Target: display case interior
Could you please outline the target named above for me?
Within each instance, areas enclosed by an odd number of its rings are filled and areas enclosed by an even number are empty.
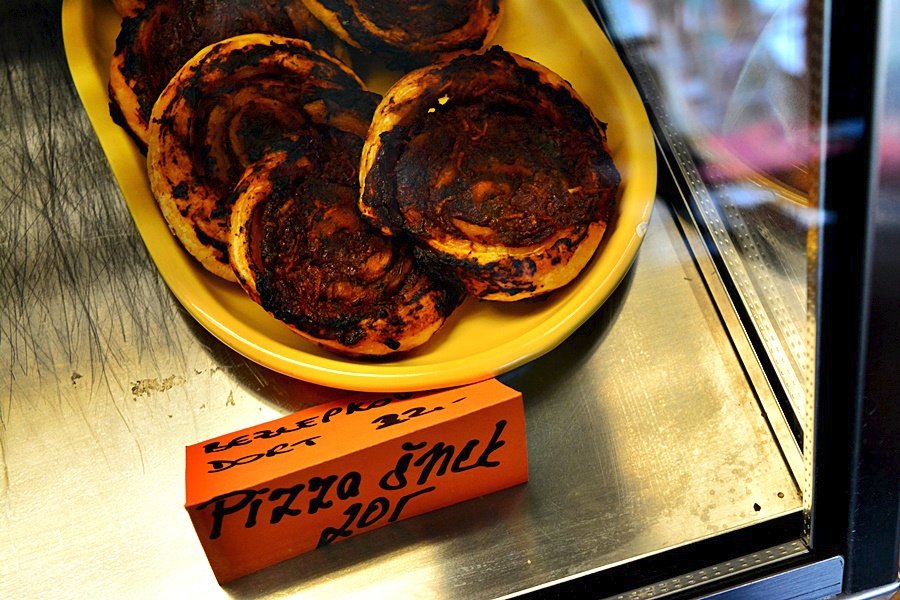
[[[820,179],[823,14],[819,2],[781,1],[505,0],[495,43],[547,65],[568,80],[606,126],[613,158],[622,174],[619,209],[604,244],[579,281],[555,296],[501,309],[471,299],[451,330],[426,349],[401,358],[373,361],[336,357],[280,328],[235,285],[204,274],[172,237],[152,197],[141,148],[108,115],[108,70],[122,18],[108,0],[43,0],[39,10],[0,8],[0,60],[8,75],[0,90],[0,130],[16,132],[0,149],[4,259],[0,264],[0,354],[8,358],[0,382],[7,394],[0,406],[1,542],[13,559],[0,561],[0,596],[373,597],[479,598],[587,592],[593,597],[689,595],[798,564],[809,556],[820,295]],[[184,510],[184,447],[340,397],[345,387],[371,394],[452,385],[492,375],[524,395],[530,480],[525,484],[346,539],[219,587]],[[841,561],[830,560],[808,585],[815,595],[840,591]],[[388,68],[361,69],[365,85],[384,93],[397,77]]]

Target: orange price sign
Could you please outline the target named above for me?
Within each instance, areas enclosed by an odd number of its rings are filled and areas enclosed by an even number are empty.
[[[223,583],[300,554],[401,520],[528,481],[528,474],[523,403],[521,394],[493,379],[476,384],[427,393],[375,396],[354,394],[343,400],[319,405],[270,422],[189,446],[186,450],[186,508],[218,581]]]

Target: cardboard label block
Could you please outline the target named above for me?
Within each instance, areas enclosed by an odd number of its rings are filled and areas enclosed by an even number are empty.
[[[373,395],[348,394],[348,399],[320,405],[267,423],[186,447],[186,507],[218,581],[223,583],[300,554],[394,522],[525,482],[528,478],[524,414],[521,393],[491,380],[468,386],[421,394]]]

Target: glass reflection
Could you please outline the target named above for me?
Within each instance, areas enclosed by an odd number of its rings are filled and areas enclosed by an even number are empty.
[[[819,5],[805,0],[607,0],[601,4],[611,33],[624,50],[657,125],[657,134],[669,149],[673,168],[682,172],[692,209],[708,232],[713,252],[719,256],[759,338],[798,417],[806,410],[804,382],[811,365],[809,290],[809,235],[817,223],[818,131],[819,48],[808,40],[819,40],[817,20],[810,15]]]
[[[717,179],[769,175],[805,198],[812,188],[810,163],[815,156],[810,134],[810,81],[807,66],[806,0],[616,0],[610,3],[617,32],[628,40],[632,48],[642,47],[642,58],[652,67],[674,125],[691,139],[708,179]]]

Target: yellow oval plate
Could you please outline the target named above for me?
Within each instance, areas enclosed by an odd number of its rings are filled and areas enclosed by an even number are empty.
[[[494,43],[544,64],[570,81],[601,121],[607,122],[610,150],[623,179],[618,214],[593,260],[575,282],[542,301],[511,304],[467,300],[432,341],[414,352],[389,360],[370,361],[339,358],[295,335],[248,298],[241,288],[207,273],[182,248],[169,231],[149,189],[144,158],[124,131],[109,118],[107,89],[109,64],[121,22],[109,0],[65,0],[61,14],[66,53],[73,79],[139,231],[165,282],[190,314],[221,341],[252,360],[274,370],[315,384],[371,392],[424,390],[466,384],[499,375],[544,354],[561,343],[603,304],[630,268],[646,230],[655,195],[656,171],[654,144],[646,112],[626,69],[583,4],[569,0],[505,0],[503,22]],[[387,73],[369,76],[367,82],[374,91],[384,92],[393,81]]]

